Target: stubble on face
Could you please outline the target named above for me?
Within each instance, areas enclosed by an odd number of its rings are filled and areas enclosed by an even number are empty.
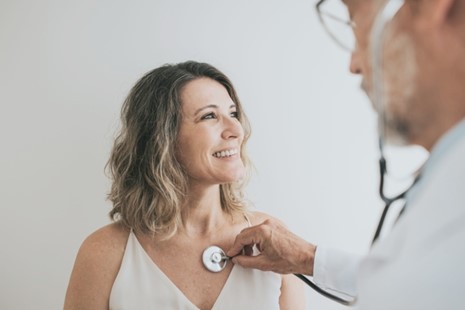
[[[406,33],[398,32],[386,41],[385,54],[383,69],[384,76],[383,83],[383,95],[385,107],[385,116],[386,136],[387,142],[397,145],[404,145],[409,143],[412,135],[412,123],[414,116],[414,108],[415,82],[417,74],[417,66],[415,52],[415,48],[412,38]]]
[[[385,113],[380,118],[381,123],[380,126],[384,132],[385,139],[391,144],[402,145],[409,143],[411,136],[412,111],[413,99],[415,92],[415,81],[417,77],[417,67],[415,44],[408,30],[408,14],[400,11],[393,20],[385,26],[383,36],[384,36],[381,59],[381,64],[382,68],[381,75],[382,89],[381,98],[375,98],[374,92],[373,59],[372,51],[373,47],[371,38],[372,34],[372,27],[377,15],[384,6],[385,1],[373,1],[371,8],[372,18],[369,26],[365,27],[362,39],[366,39],[366,43],[362,45],[364,62],[362,87],[369,97],[373,107],[377,113]],[[379,101],[381,101],[382,107],[378,107]],[[369,17],[364,16],[365,20]]]
[[[411,140],[415,106],[414,99],[416,95],[416,82],[418,71],[415,44],[407,30],[409,14],[399,14],[394,21],[385,28],[385,36],[383,52],[383,64],[382,97],[386,123],[381,125],[385,128],[385,137],[389,143],[405,145]],[[377,15],[384,6],[386,0],[352,0],[344,1],[357,26],[355,30],[357,41],[357,55],[360,72],[363,76],[362,87],[370,99],[375,110],[379,113],[379,109],[375,105],[378,98],[374,98],[373,83],[373,71],[371,34],[373,23]]]

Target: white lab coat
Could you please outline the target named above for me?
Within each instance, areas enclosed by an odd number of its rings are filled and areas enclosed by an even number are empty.
[[[444,136],[434,148],[428,161],[423,170],[421,179],[407,197],[407,209],[388,236],[375,244],[368,255],[361,260],[346,254],[323,248],[317,249],[314,278],[319,286],[357,296],[357,308],[363,310],[400,309],[404,310],[415,309],[429,310],[444,309],[465,309],[465,261],[465,121],[463,121]]]

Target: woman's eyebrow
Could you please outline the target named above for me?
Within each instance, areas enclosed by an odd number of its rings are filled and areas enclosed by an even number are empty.
[[[195,115],[199,114],[202,111],[209,108],[214,108],[218,109],[219,108],[218,105],[212,104],[205,106],[198,109],[196,111],[194,114]],[[228,108],[233,109],[231,108],[236,108],[236,104],[233,104]]]
[[[199,114],[202,111],[208,108],[216,108],[217,110],[218,106],[214,104],[211,104],[200,108],[197,110],[196,111],[194,114],[195,115]]]

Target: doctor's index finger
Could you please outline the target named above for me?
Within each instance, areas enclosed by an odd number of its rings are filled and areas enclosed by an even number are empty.
[[[261,230],[259,226],[253,226],[245,229],[240,232],[236,237],[233,246],[227,251],[227,255],[232,257],[237,255],[241,253],[242,249],[246,246],[257,244],[260,244],[262,239]]]

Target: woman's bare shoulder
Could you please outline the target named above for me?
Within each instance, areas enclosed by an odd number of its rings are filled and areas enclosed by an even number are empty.
[[[112,285],[116,278],[121,264],[129,234],[129,230],[118,223],[114,223],[99,229],[87,237],[82,244],[78,252],[70,279],[65,301],[65,309],[82,309],[86,308],[99,309],[108,309],[108,302]]]
[[[99,229],[88,236],[83,242],[80,248],[77,256],[76,263],[84,264],[86,268],[98,270],[105,270],[107,274],[111,273],[112,274],[118,271],[125,249],[129,234],[129,230],[118,223],[113,223]]]
[[[87,252],[94,253],[98,255],[104,255],[111,254],[124,253],[125,246],[129,235],[129,230],[119,223],[112,223],[97,230],[91,234],[85,239],[80,248],[79,252],[84,252],[83,255]]]

